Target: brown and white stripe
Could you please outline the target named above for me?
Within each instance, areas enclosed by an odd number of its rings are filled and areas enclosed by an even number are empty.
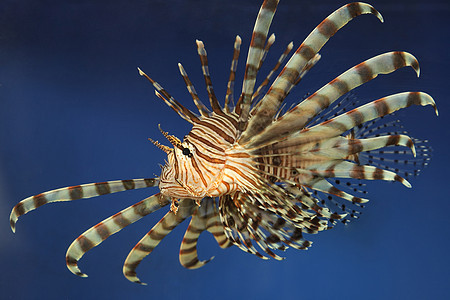
[[[340,97],[355,88],[375,78],[380,74],[388,74],[402,67],[411,66],[419,75],[419,66],[415,57],[407,52],[388,52],[369,59],[351,68],[321,88],[277,120],[271,124],[260,133],[249,141],[248,147],[258,147],[268,143],[272,143],[282,139],[287,135],[291,133],[302,129],[319,113],[330,105]]]
[[[431,96],[422,92],[404,92],[378,99],[334,118],[312,127],[308,128],[297,134],[295,138],[297,142],[305,141],[310,142],[314,140],[320,140],[340,135],[350,129],[366,122],[392,113],[400,109],[408,107],[412,105],[419,105],[423,106],[430,105],[434,108],[436,115],[438,115],[436,104]]]
[[[325,193],[334,195],[354,203],[368,203],[369,199],[357,197],[339,189],[335,187],[335,186],[325,179],[320,177],[314,177],[310,173],[309,176],[303,176],[302,181],[301,179],[301,184],[314,190],[320,191]]]
[[[207,55],[204,45],[202,41],[196,40],[198,54],[200,58],[203,75],[205,80],[206,88],[210,102],[213,112],[220,115],[224,115],[224,114],[220,105],[215,95],[211,79],[209,69]]]
[[[260,94],[262,89],[269,83],[272,78],[273,74],[277,71],[286,58],[288,54],[289,54],[293,47],[293,42],[290,42],[280,57],[275,65],[260,85],[252,96],[252,105],[254,104]]]
[[[371,138],[362,139],[358,139],[354,138],[352,139],[340,137],[338,141],[330,148],[326,148],[322,149],[320,146],[317,151],[317,152],[323,155],[327,155],[331,158],[338,159],[344,159],[351,155],[360,153],[361,152],[370,151],[378,149],[389,146],[400,146],[409,147],[414,157],[416,156],[416,152],[413,141],[409,136],[403,135],[388,135],[384,136],[380,136]]]
[[[325,162],[317,163],[305,170],[300,170],[303,172],[307,171],[312,177],[331,178],[350,178],[372,180],[399,181],[410,189],[411,184],[403,178],[393,172],[383,170],[372,166],[360,165],[344,160],[331,160]]]
[[[220,221],[216,206],[215,200],[211,198],[207,198],[202,201],[202,205],[193,213],[192,218],[183,238],[180,249],[179,258],[181,265],[189,269],[195,269],[201,267],[213,259],[214,257],[204,261],[198,260],[197,247],[198,239],[201,233],[206,230],[213,234],[220,247],[224,248],[229,247],[231,243],[226,237],[222,223]]]
[[[87,275],[81,272],[78,266],[78,262],[85,253],[98,245],[110,236],[116,233],[125,227],[139,220],[143,217],[169,204],[169,200],[158,193],[139,202],[129,207],[106,219],[87,230],[76,239],[72,243],[69,247],[66,254],[66,263],[69,270],[76,275],[83,277],[87,277]]]
[[[432,105],[437,115],[436,105],[431,96],[422,92],[407,92],[388,96],[348,111],[346,105],[333,111],[339,97],[382,74],[387,74],[405,66],[410,66],[419,74],[419,64],[412,54],[398,51],[386,53],[367,60],[343,73],[286,113],[280,110],[282,103],[291,90],[320,59],[318,52],[335,33],[356,16],[363,14],[374,14],[383,22],[381,15],[370,5],[358,2],[345,5],[330,15],[312,31],[292,56],[262,99],[258,97],[294,46],[290,43],[275,66],[255,92],[256,76],[275,38],[273,34],[267,41],[267,34],[279,0],[264,0],[255,23],[248,53],[241,95],[235,108],[231,111],[237,65],[241,43],[240,37],[236,36],[225,101],[224,110],[220,105],[214,92],[204,42],[196,42],[212,112],[203,104],[182,65],[178,65],[187,88],[200,114],[195,114],[177,101],[160,85],[139,69],[139,73],[150,81],[156,90],[156,95],[194,127],[183,141],[160,130],[174,148],[164,146],[156,141],[151,141],[169,156],[159,178],[123,180],[78,185],[46,192],[23,200],[13,208],[10,218],[11,227],[14,232],[18,217],[47,203],[81,199],[122,191],[159,185],[160,193],[147,198],[106,219],[83,233],[69,247],[66,257],[67,266],[74,274],[85,277],[77,265],[85,253],[128,225],[171,203],[170,210],[138,243],[130,252],[123,266],[124,276],[131,281],[143,284],[136,275],[136,269],[142,260],[180,223],[192,216],[180,247],[179,260],[184,267],[192,269],[199,268],[211,260],[199,261],[197,247],[200,234],[209,230],[222,248],[234,245],[263,259],[284,259],[275,251],[283,251],[289,246],[298,249],[307,249],[313,244],[303,237],[304,233],[313,234],[332,228],[337,219],[345,222],[347,216],[354,217],[359,214],[345,205],[347,200],[360,207],[368,200],[357,182],[362,179],[398,181],[409,187],[411,186],[397,167],[399,162],[410,164],[407,159],[385,158],[384,154],[407,154],[404,150],[383,150],[389,146],[407,146],[423,165],[429,162],[429,148],[422,145],[416,148],[413,142],[420,142],[398,128],[393,131],[382,129],[392,124],[377,125],[374,120],[411,105]],[[329,203],[338,206],[338,211],[330,210]],[[412,173],[418,173],[418,167],[413,166]]]
[[[270,49],[274,43],[276,38],[275,39],[275,34],[272,33],[269,38],[268,38],[262,54],[262,55],[257,71],[258,73],[261,68],[265,60]]]
[[[244,131],[247,124],[252,97],[256,80],[257,73],[264,51],[264,46],[270,26],[278,4],[280,0],[264,0],[257,17],[253,31],[248,53],[242,89],[242,94],[236,107],[235,111],[239,116],[239,126],[238,128],[240,132]]]
[[[198,118],[193,112],[186,108],[182,105],[176,100],[158,83],[151,78],[138,67],[139,74],[144,77],[151,82],[155,89],[156,89],[155,94],[161,99],[170,107],[181,117],[185,120],[191,123],[195,123],[200,122]]]
[[[159,178],[148,178],[142,179],[119,180],[85,184],[61,188],[49,191],[29,197],[19,202],[12,210],[10,216],[10,223],[12,231],[15,232],[15,226],[19,217],[45,204],[54,202],[69,201],[94,197],[128,190],[137,189],[156,186],[159,182]]]
[[[362,14],[374,14],[382,21],[381,15],[371,6],[367,4],[359,2],[349,4],[345,5],[334,12],[318,25],[303,42],[292,56],[265,96],[261,101],[261,103],[250,122],[247,129],[242,135],[240,139],[240,143],[244,144],[270,124],[274,115],[275,115],[288,93],[295,84],[301,73],[305,68],[310,60],[314,58],[317,53],[334,34],[352,19]]]
[[[136,275],[136,269],[142,260],[153,251],[153,250],[167,234],[169,234],[173,229],[187,218],[193,214],[193,210],[196,205],[192,199],[183,199],[179,201],[179,205],[177,213],[170,211],[138,242],[128,255],[123,266],[123,275],[129,280],[136,283],[143,284]]]
[[[179,70],[182,76],[188,90],[188,91],[193,99],[194,103],[202,116],[205,117],[209,116],[209,110],[202,102],[199,98],[195,89],[186,72],[181,63],[178,63]]]
[[[231,63],[229,79],[227,85],[227,89],[225,99],[224,109],[228,114],[231,112],[230,105],[234,105],[234,89],[235,79],[238,62],[240,52],[240,48],[242,40],[241,39],[239,35],[237,35],[235,40],[232,61]]]

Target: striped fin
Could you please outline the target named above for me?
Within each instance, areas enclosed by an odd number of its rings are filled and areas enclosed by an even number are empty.
[[[289,192],[296,196],[295,200],[301,204],[302,210],[306,209],[309,210],[314,211],[317,216],[327,218],[325,219],[334,220],[343,219],[347,214],[342,214],[332,213],[327,207],[323,207],[319,206],[318,199],[317,199],[304,189],[304,186],[293,185],[284,185],[285,189]]]
[[[410,148],[413,156],[416,156],[416,150],[412,139],[405,135],[398,135],[394,135],[373,137],[364,139],[348,138],[341,136],[322,140],[304,145],[306,149],[296,146],[294,142],[290,141],[280,143],[272,148],[279,151],[283,149],[295,147],[293,150],[287,150],[291,156],[296,158],[295,162],[307,159],[312,159],[313,155],[318,158],[335,159],[347,159],[351,155],[358,154],[362,152],[375,150],[389,146],[405,146]]]
[[[216,114],[221,114],[222,116],[223,112],[222,109],[215,95],[210,75],[209,71],[207,55],[204,45],[202,41],[196,40],[197,48],[201,63],[203,75],[204,75],[205,82],[208,95],[212,109]]]
[[[282,247],[278,246],[274,246],[274,244],[277,244],[268,239],[267,235],[259,228],[259,223],[254,221],[256,220],[250,218],[249,221],[248,228],[252,230],[252,236],[253,238],[261,249],[268,255],[273,258],[277,260],[284,260],[285,258],[278,255],[271,250],[272,249],[276,249],[280,248],[283,249]]]
[[[239,35],[237,35],[235,40],[234,47],[233,55],[231,64],[230,71],[229,79],[227,84],[227,88],[224,107],[226,112],[230,113],[231,109],[230,108],[230,101],[233,106],[234,104],[234,90],[235,78],[237,67],[239,55],[240,53],[241,39]]]
[[[255,23],[248,53],[242,89],[242,94],[236,106],[235,111],[240,117],[238,130],[243,132],[247,124],[251,102],[251,98],[253,94],[257,73],[264,51],[264,44],[266,40],[269,28],[276,10],[279,0],[264,0],[259,12]]]
[[[255,214],[255,210],[246,209],[246,215],[249,221],[248,229],[252,231],[253,239],[257,242],[258,246],[268,255],[273,258],[277,260],[281,260],[285,259],[272,251],[273,250],[281,250],[283,251],[288,247],[282,244],[284,243],[288,245],[292,243],[286,238],[290,235],[284,230],[280,230],[280,233],[276,230],[273,229],[271,223],[267,222],[264,218],[264,216],[267,213],[256,210],[257,214]],[[266,232],[269,234],[267,236]]]
[[[352,139],[342,138],[338,143],[334,145],[332,149],[324,149],[325,151],[320,150],[319,148],[318,152],[324,153],[326,150],[330,157],[335,159],[339,158],[343,159],[351,155],[359,153],[365,151],[370,151],[382,148],[388,146],[405,146],[410,148],[414,157],[416,156],[416,152],[413,141],[411,138],[405,135],[390,135],[388,136],[383,136],[371,138],[363,139]]]
[[[410,188],[411,184],[405,179],[395,173],[371,166],[365,165],[358,165],[354,163],[348,161],[336,160],[332,160],[324,162],[315,164],[307,169],[307,172],[311,174],[314,178],[316,176],[324,178],[350,178],[371,180],[375,180],[398,181],[405,185],[406,187]],[[299,170],[300,173],[304,170]]]
[[[365,61],[351,68],[321,88],[316,92],[303,101],[295,107],[284,116],[286,122],[292,121],[292,119],[299,119],[295,124],[295,128],[300,129],[304,127],[307,123],[319,113],[326,108],[340,97],[357,87],[375,78],[381,74],[388,74],[404,67],[412,67],[418,76],[420,75],[420,68],[417,59],[411,54],[407,52],[397,51],[380,54]]]
[[[69,201],[94,197],[107,194],[119,192],[127,190],[137,189],[156,186],[159,182],[159,178],[148,178],[146,179],[139,179],[123,180],[100,182],[60,188],[29,197],[19,202],[12,210],[10,216],[10,223],[12,231],[15,232],[15,226],[19,217],[47,203],[65,201]]]
[[[394,172],[404,177],[417,176],[430,160],[431,149],[426,141],[422,141],[417,139],[412,139],[408,137],[409,133],[405,130],[400,121],[395,116],[395,112],[387,116],[372,120],[353,128],[346,137],[340,136],[315,142],[313,150],[316,155],[320,155],[335,159],[345,159],[352,160],[361,164],[368,164],[376,167]],[[327,109],[320,113],[311,124],[316,125],[326,120],[347,112],[353,107],[357,107],[359,101],[353,94],[349,94],[335,102]],[[410,157],[411,152],[407,150],[402,150],[397,147],[382,148],[392,145],[409,147],[415,156],[414,158]],[[283,141],[272,148],[277,149],[278,151],[290,144]],[[294,155],[297,149],[289,149],[288,152]]]
[[[314,207],[318,207],[323,210],[327,210],[330,214],[331,206],[332,205],[343,213],[334,212],[327,217],[333,228],[337,220],[345,224],[349,222],[353,219],[359,218],[360,213],[361,214],[355,206],[356,205],[360,207],[364,205],[355,202],[354,205],[348,205],[348,203],[342,203],[341,198],[333,195],[315,190],[309,191],[306,187],[304,193],[307,193],[314,204],[313,208]],[[365,191],[363,191],[358,188],[365,186],[365,184],[358,183],[354,183],[349,181],[343,182],[339,179],[335,179],[333,185],[341,185],[341,187],[352,190],[352,192],[363,193],[368,193]],[[302,206],[304,205],[304,201],[302,201]],[[356,180],[350,180],[353,181],[358,181]]]
[[[209,116],[209,111],[208,109],[202,102],[199,98],[197,93],[195,89],[186,72],[181,63],[179,63],[178,66],[181,74],[188,90],[188,91],[193,99],[194,103],[202,116],[204,117]]]
[[[312,189],[320,191],[325,193],[334,195],[354,203],[366,203],[370,200],[363,198],[354,196],[348,193],[337,188],[325,179],[323,178],[316,178],[316,179],[309,181],[310,182],[306,181],[304,185],[311,188]]]
[[[257,136],[251,139],[249,144],[256,146],[269,142],[274,142],[281,139],[290,134],[303,128],[318,114],[343,95],[355,88],[375,78],[380,74],[388,74],[402,67],[411,66],[419,76],[419,66],[418,62],[414,56],[406,52],[389,52],[377,56],[363,62],[348,70],[324,86],[270,125]]]
[[[220,220],[216,207],[214,209],[216,210],[214,216],[211,217],[207,219],[207,231],[211,233],[214,237],[219,246],[224,249],[229,247],[233,245],[232,244],[231,242],[226,236],[223,225]]]
[[[359,155],[359,159],[362,163],[366,163],[388,170],[392,171],[404,177],[418,176],[422,170],[424,168],[428,165],[431,159],[431,148],[426,141],[422,141],[417,139],[412,139],[417,150],[417,156],[413,159],[406,155],[406,151],[402,151],[395,149],[390,151],[386,150],[379,150],[363,152]]]
[[[139,202],[131,206],[108,218],[87,230],[76,239],[72,243],[69,247],[66,254],[66,263],[69,270],[74,274],[83,277],[87,277],[87,275],[81,272],[78,266],[78,262],[86,252],[97,246],[110,236],[121,230],[125,227],[139,220],[143,217],[169,204],[169,200],[158,193]]]
[[[368,138],[375,137],[388,134],[395,135],[408,135],[408,133],[401,124],[401,121],[397,119],[390,120],[386,120],[386,117],[382,117],[363,124],[355,128],[355,137],[360,138]],[[395,112],[389,115],[391,118],[395,117]]]
[[[176,214],[170,211],[143,237],[130,252],[127,257],[123,266],[123,273],[126,278],[132,282],[143,284],[136,275],[136,269],[143,259],[152,252],[154,248],[158,245],[163,238],[172,231],[175,227],[181,223],[193,213],[193,208],[197,205],[190,199],[183,199],[179,201],[178,210]]]
[[[319,206],[317,199],[313,198],[310,194],[305,191],[303,186],[284,184],[284,189],[289,192],[293,194],[295,197],[294,201],[290,201],[296,204],[301,203],[301,208],[298,214],[302,214],[307,220],[311,219],[315,217],[320,217],[328,219],[340,219],[346,216],[344,215],[340,215],[330,212],[329,208]],[[290,217],[290,221],[296,222],[297,220],[298,219]],[[299,221],[305,222],[300,217]],[[296,209],[299,207],[297,205],[293,207]],[[318,229],[323,230],[324,228]]]
[[[307,219],[296,218],[296,224],[292,223],[291,217],[297,216],[295,214],[279,216],[283,214],[282,210],[276,213],[269,212],[265,206],[256,206],[251,203],[257,203],[257,200],[251,200],[248,194],[243,197],[241,196],[234,199],[235,203],[231,202],[223,203],[220,214],[228,231],[229,238],[242,250],[250,253],[264,259],[268,258],[263,256],[252,246],[251,240],[254,240],[262,250],[270,256],[278,260],[283,258],[274,253],[271,249],[285,250],[287,247],[282,244],[284,243],[297,249],[307,249],[312,243],[302,238],[302,228],[311,233],[317,229],[316,224],[310,222],[312,214]],[[235,204],[240,207],[239,211],[234,208]],[[299,214],[306,212],[298,209]],[[267,205],[268,201],[264,201],[264,205]]]
[[[201,267],[213,259],[214,257],[209,258],[208,260],[200,261],[198,258],[197,247],[198,239],[200,235],[206,228],[206,220],[203,218],[198,216],[197,212],[195,212],[192,217],[191,221],[186,231],[181,244],[179,255],[179,260],[181,265],[186,268],[191,269],[196,269]]]
[[[340,220],[346,217],[348,215],[346,214],[340,214],[333,212],[331,212],[329,208],[325,206],[326,207],[319,206],[317,199],[312,198],[309,194],[308,196],[303,196],[299,199],[300,203],[308,209],[314,211],[318,217],[326,218],[327,219],[331,222],[333,222],[333,220]],[[311,201],[314,199],[316,201]]]
[[[229,231],[230,239],[242,250],[250,253],[264,259],[268,258],[263,256],[252,246],[251,240],[254,240],[262,250],[272,257],[279,260],[284,259],[274,253],[269,249],[278,249],[283,250],[287,248],[280,243],[292,246],[297,249],[305,249],[312,244],[308,241],[302,239],[301,228],[315,228],[315,225],[299,216],[301,214],[307,216],[309,220],[313,216],[308,214],[297,207],[297,210],[289,208],[287,206],[293,207],[287,202],[282,202],[283,198],[272,197],[259,200],[253,199],[248,195],[239,197],[235,201],[241,210],[235,210],[233,202],[229,203],[221,207],[221,218],[225,220],[224,224]],[[269,211],[268,205],[272,205],[276,215]],[[251,197],[261,197],[262,195],[255,194]],[[267,236],[261,229],[266,231],[271,235]],[[306,231],[311,232],[316,229],[308,230]],[[222,211],[225,206],[228,209]],[[280,219],[285,221],[280,223]],[[283,227],[287,227],[286,231]],[[279,226],[276,224],[283,224]]]
[[[438,115],[436,104],[431,96],[422,92],[405,92],[388,96],[374,101],[329,120],[310,128],[304,129],[298,136],[300,140],[310,142],[314,140],[319,140],[337,136],[347,131],[352,128],[371,120],[391,113],[403,108],[413,105],[419,105],[423,106],[427,105],[431,105],[435,110],[436,115]]]
[[[244,222],[243,224],[236,224],[239,225],[235,228],[239,231],[245,231],[247,234],[246,240],[244,240],[246,246],[251,245],[251,241],[249,240],[254,240],[257,244],[264,252],[270,256],[275,259],[280,260],[285,259],[279,256],[272,251],[271,252],[271,248],[280,248],[278,247],[273,247],[271,242],[266,242],[267,236],[259,227],[262,221],[261,215],[256,215],[252,210],[251,205],[248,205],[244,197],[239,197],[241,198],[235,199],[240,203],[236,204],[241,208],[238,212]],[[259,258],[260,254],[256,249],[252,248],[252,250],[258,252],[251,254],[256,254]],[[244,229],[241,227],[243,226],[247,227]]]
[[[268,38],[265,46],[263,52],[263,54],[258,67],[257,71],[258,73],[263,64],[265,60],[270,49],[275,41],[275,34],[272,33],[269,38]]]
[[[355,127],[372,120],[392,113],[402,108],[408,107],[411,105],[430,105],[434,107],[436,114],[438,114],[435,102],[428,94],[421,92],[405,92],[392,95],[373,101],[336,117],[323,122],[310,128],[306,128],[299,132],[292,134],[285,140],[276,145],[277,150],[278,149],[296,146],[302,149],[311,149],[310,145],[318,143],[317,147],[324,149],[334,143],[331,137],[336,137]],[[328,145],[323,147],[322,143]]]
[[[304,68],[303,68],[298,77],[294,83],[294,85],[289,88],[291,89],[288,89],[287,94],[289,94],[290,90],[301,81],[302,78],[306,75],[308,71],[312,69],[315,65],[321,58],[321,56],[318,52],[312,59],[308,61]]]
[[[255,117],[251,119],[247,129],[242,135],[239,142],[243,144],[247,143],[252,137],[259,133],[272,122],[273,117],[280,107],[287,94],[297,81],[300,75],[307,65],[309,61],[315,57],[315,56],[324,45],[334,34],[351,20],[357,16],[364,14],[373,14],[383,22],[382,15],[371,6],[367,4],[359,2],[355,2],[343,6],[331,14],[316,27],[304,41],[296,51],[288,62],[267,93],[261,101],[261,105],[255,113]]]
[[[289,54],[293,47],[293,42],[290,42],[282,54],[279,58],[276,64],[263,81],[252,96],[252,104],[254,104],[260,94],[262,89],[269,83],[273,75],[279,68],[286,58],[288,54]],[[253,112],[254,108],[252,108]]]
[[[213,233],[220,246],[223,247],[226,242],[223,238],[225,236],[223,226],[218,230],[218,228],[211,228],[219,225],[220,220],[219,219],[214,199],[208,198],[203,200],[201,206],[194,211],[191,221],[186,231],[181,244],[179,258],[181,265],[189,269],[196,269],[201,267],[213,259],[214,257],[204,261],[199,261],[197,253],[197,245],[198,239],[201,233],[206,230],[213,231]]]
[[[198,117],[191,111],[183,106],[168,93],[165,89],[146,74],[138,67],[139,75],[143,76],[149,80],[152,84],[156,90],[155,89],[155,94],[161,99],[170,107],[176,112],[185,120],[191,123],[198,123],[199,121]]]
[[[418,176],[423,168],[424,168],[430,163],[432,150],[427,140],[422,141],[421,139],[411,138],[416,152],[416,157],[411,158],[409,151],[395,148],[385,149],[377,149],[369,150],[359,153],[358,158],[361,164],[369,164],[383,169],[392,171],[404,177]],[[385,117],[376,119],[365,123],[353,129],[352,130],[357,138],[371,138],[388,134],[393,135],[409,135],[398,119],[394,119],[395,113]]]
[[[316,54],[307,64],[304,68],[295,82],[286,93],[286,97],[288,95],[291,89],[301,81],[301,80],[312,67],[320,60],[321,56],[320,54]],[[272,71],[262,84],[255,93],[252,97],[252,106],[256,101],[255,97],[260,93],[259,89],[263,87],[262,85],[266,85],[265,81],[269,79],[269,75],[271,78],[272,73]],[[257,104],[252,107],[251,114],[254,115],[258,109],[261,104],[261,99],[259,99]],[[280,107],[280,108],[276,114],[273,119],[277,120],[279,116],[282,112],[283,107]]]
[[[225,233],[228,239],[236,246],[243,251],[257,256],[258,257],[264,259],[269,259],[261,255],[257,249],[252,245],[250,234],[247,227],[247,223],[242,216],[239,209],[238,209],[229,195],[226,195],[219,198],[219,213],[220,219],[225,228]],[[235,197],[239,194],[235,194]]]
[[[336,101],[335,101],[327,108],[323,110],[317,115],[308,123],[308,127],[311,127],[346,112],[363,104],[361,100],[360,100],[353,91],[348,93]],[[312,95],[310,94],[305,97],[305,99]],[[357,138],[361,138],[364,136],[360,136]]]

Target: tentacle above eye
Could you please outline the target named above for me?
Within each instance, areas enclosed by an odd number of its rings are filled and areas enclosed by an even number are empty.
[[[191,111],[185,107],[181,104],[174,98],[158,83],[151,78],[138,67],[139,74],[147,79],[154,86],[155,90],[155,94],[161,99],[170,107],[176,112],[178,113],[180,117],[191,123],[198,123],[199,121],[198,117]]]
[[[12,210],[10,216],[10,223],[12,231],[15,232],[15,226],[19,217],[45,204],[54,202],[69,201],[94,197],[128,190],[157,186],[159,182],[159,178],[147,178],[145,179],[139,179],[121,180],[92,183],[80,185],[61,188],[49,191],[29,197],[19,202]]]
[[[169,200],[158,193],[139,202],[131,206],[108,218],[87,230],[76,239],[72,243],[69,247],[66,254],[66,263],[69,270],[76,275],[83,277],[87,277],[87,275],[81,272],[78,266],[78,262],[87,251],[98,245],[110,236],[116,233],[125,227],[137,221],[143,217],[169,204]]]
[[[136,269],[143,259],[152,252],[155,247],[160,243],[162,239],[187,218],[193,214],[193,210],[196,205],[192,199],[183,199],[179,201],[178,210],[176,214],[170,210],[139,242],[138,242],[128,255],[123,266],[123,273],[126,278],[132,282],[143,284],[136,275]]]
[[[188,90],[188,91],[193,99],[194,103],[202,116],[204,117],[209,116],[210,111],[208,109],[202,102],[199,98],[197,93],[194,87],[181,63],[178,64],[178,65],[180,73],[182,76]]]
[[[210,102],[211,107],[216,114],[224,115],[222,114],[224,114],[215,94],[212,83],[211,76],[210,76],[208,63],[207,54],[206,50],[202,41],[197,40],[196,42],[197,46],[198,54],[200,58],[202,69],[203,74],[205,81],[207,91]]]

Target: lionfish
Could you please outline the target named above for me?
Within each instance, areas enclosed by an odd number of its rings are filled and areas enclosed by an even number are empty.
[[[73,241],[66,254],[67,267],[75,275],[86,277],[78,268],[78,262],[84,254],[110,236],[147,215],[170,204],[170,210],[132,249],[124,263],[123,273],[128,280],[143,284],[136,275],[136,269],[142,260],[179,224],[191,217],[180,248],[179,256],[180,264],[189,269],[200,268],[212,259],[200,261],[197,254],[197,243],[200,234],[205,231],[211,232],[220,247],[225,248],[234,245],[247,252],[264,259],[283,259],[278,253],[288,248],[307,249],[312,245],[302,234],[314,234],[331,228],[339,221],[345,222],[360,215],[358,209],[369,200],[363,197],[365,191],[360,179],[397,181],[408,187],[412,186],[402,175],[414,175],[429,159],[429,147],[422,141],[410,138],[397,121],[386,122],[382,117],[412,105],[432,105],[437,115],[437,108],[431,96],[422,92],[404,92],[384,97],[353,109],[347,109],[354,101],[349,97],[337,101],[350,91],[382,74],[387,74],[406,66],[411,66],[419,76],[419,63],[413,55],[400,51],[384,53],[352,67],[288,110],[283,109],[283,102],[292,89],[320,59],[319,51],[334,34],[352,19],[363,14],[373,14],[383,23],[382,15],[370,5],[359,2],[344,5],[326,18],[314,29],[292,55],[273,82],[272,78],[293,48],[293,43],[289,44],[271,71],[256,90],[256,77],[275,39],[275,35],[267,36],[279,0],[264,0],[257,17],[248,52],[241,94],[234,106],[234,86],[241,41],[240,37],[236,36],[224,106],[220,105],[214,91],[209,72],[207,55],[203,42],[196,42],[211,109],[203,104],[182,65],[178,67],[198,112],[194,113],[172,97],[163,87],[139,69],[139,73],[151,82],[157,96],[193,127],[182,140],[159,129],[172,148],[150,139],[152,143],[167,154],[167,160],[162,169],[160,177],[100,182],[66,187],[46,192],[24,199],[13,208],[10,217],[10,225],[14,232],[17,218],[47,203],[87,198],[129,190],[158,186],[160,192],[137,203],[104,220],[86,231]],[[381,149],[390,146],[408,147],[416,159],[407,157],[409,151],[393,148]],[[409,164],[413,170],[403,171]],[[267,92],[261,92],[272,82]]]

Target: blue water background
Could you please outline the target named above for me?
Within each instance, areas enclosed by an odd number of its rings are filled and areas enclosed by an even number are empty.
[[[199,247],[200,258],[216,257],[211,263],[198,270],[186,270],[178,262],[179,245],[187,223],[174,230],[138,268],[138,276],[150,285],[143,287],[129,282],[122,276],[122,264],[129,251],[139,240],[165,213],[165,208],[128,227],[85,255],[80,263],[81,269],[89,274],[89,278],[77,278],[65,268],[65,252],[70,243],[82,232],[111,215],[156,192],[157,187],[73,202],[47,205],[21,218],[15,235],[9,230],[9,214],[12,207],[25,197],[58,187],[108,180],[159,176],[158,164],[164,161],[166,155],[147,141],[148,137],[163,140],[156,125],[182,138],[191,127],[155,96],[151,85],[136,72],[138,66],[159,82],[177,99],[190,108],[194,107],[178,71],[177,63],[182,62],[202,99],[207,99],[194,39],[204,40],[209,57],[210,69],[217,96],[223,101],[235,34],[240,34],[243,40],[237,87],[240,90],[246,52],[254,22],[261,1],[135,1],[6,1],[0,3],[0,292],[2,299],[272,299],[442,299],[450,292],[450,236],[448,175],[450,166],[448,153],[450,108],[448,94],[450,62],[448,17],[450,6],[447,1],[369,1],[384,15],[385,23],[381,24],[374,16],[364,15],[352,21],[321,49],[322,59],[290,96],[289,101],[293,103],[359,62],[386,51],[403,50],[413,53],[421,63],[421,78],[417,78],[410,67],[372,81],[355,91],[364,102],[402,91],[426,91],[435,98],[441,114],[436,118],[431,107],[412,107],[405,110],[403,120],[412,136],[429,140],[434,149],[432,163],[420,176],[411,181],[413,188],[409,189],[397,183],[369,182],[370,200],[360,220],[311,237],[315,245],[308,251],[287,250],[285,261],[263,261],[236,248],[221,250],[209,234],[202,235]],[[267,60],[273,63],[292,39],[297,47],[314,27],[345,1],[320,1],[282,0],[270,31],[276,33],[277,39]]]

